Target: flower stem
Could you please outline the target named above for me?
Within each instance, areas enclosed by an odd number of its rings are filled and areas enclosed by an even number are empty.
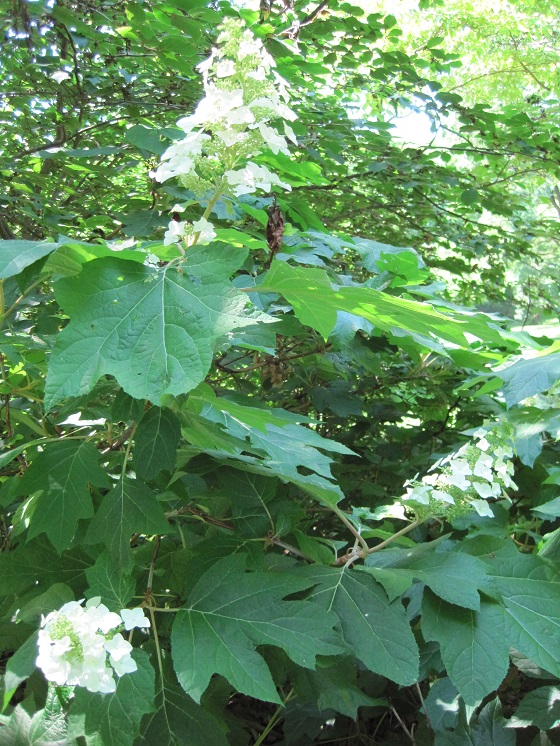
[[[213,196],[210,200],[203,214],[202,219],[207,220],[211,213],[215,205],[225,191],[225,184],[222,179]],[[191,245],[195,245],[198,241],[201,232],[200,231],[195,234],[194,233],[193,242]]]
[[[132,428],[126,448],[124,456],[122,469],[121,476],[121,480],[123,480],[125,475],[131,448],[132,446],[132,442],[135,431],[138,425],[135,423]]]
[[[379,544],[373,547],[368,549],[368,554],[376,552],[382,549],[393,541],[399,537],[404,535],[411,531],[415,528],[419,526],[424,521],[416,520],[408,525],[385,540]]]

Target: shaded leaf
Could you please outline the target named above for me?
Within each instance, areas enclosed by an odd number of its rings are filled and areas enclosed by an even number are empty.
[[[0,596],[9,596],[20,593],[33,586],[38,590],[45,589],[58,582],[66,583],[73,589],[82,587],[85,577],[84,573],[91,563],[91,559],[80,549],[75,549],[59,554],[46,539],[36,539],[10,552],[0,553]]]
[[[86,537],[86,542],[92,544],[101,543],[106,545],[110,555],[120,573],[125,573],[132,568],[132,557],[130,549],[130,540],[133,533],[144,533],[149,535],[165,533],[170,529],[163,511],[154,492],[141,482],[125,477],[107,494],[90,524]]]
[[[329,610],[318,615],[315,605],[306,601],[283,601],[283,597],[308,587],[314,581],[299,575],[283,573],[245,573],[246,556],[238,554],[219,560],[202,576],[189,595],[187,603],[176,615],[172,633],[172,653],[176,674],[185,691],[198,703],[213,673],[221,673],[239,692],[267,701],[280,702],[271,674],[264,660],[255,649],[257,645],[274,645],[282,648],[295,663],[308,668],[314,668],[316,655],[332,655],[343,651],[332,631],[336,618]]]
[[[264,536],[269,531],[274,530],[274,522],[267,505],[275,496],[277,484],[277,480],[231,469],[220,470],[219,477],[223,494],[226,495],[232,506],[231,520],[235,522],[238,533],[243,537],[253,537]]]
[[[437,595],[448,602],[476,610],[480,609],[480,600],[478,590],[488,585],[486,570],[483,562],[474,557],[462,554],[445,552],[415,555],[413,551],[409,552],[400,551],[395,561],[380,568],[374,567],[378,558],[373,553],[366,561],[366,568],[384,587],[391,601],[407,589],[414,578],[424,582]],[[392,591],[392,585],[396,582],[397,586]]]
[[[76,687],[68,719],[68,739],[76,739],[81,736],[86,738],[87,746],[131,746],[139,732],[141,719],[146,714],[154,711],[154,687],[155,675],[147,654],[140,650],[133,650],[132,655],[139,669],[132,674],[125,674],[118,679],[116,691],[112,694],[101,694],[93,693],[82,687]]]
[[[488,744],[488,746],[515,746],[516,742],[516,734],[512,731],[508,731],[505,726],[507,722],[502,714],[502,708],[499,698],[495,697],[494,699],[486,704],[478,715],[472,729],[473,737],[475,744]]]
[[[501,605],[495,602],[482,600],[479,612],[462,608],[445,602],[426,588],[422,606],[422,632],[425,639],[439,642],[441,653],[449,678],[457,688],[467,704],[476,705],[488,694],[497,688],[506,675],[509,663],[508,653],[511,643],[508,638]]]
[[[214,715],[189,697],[180,686],[175,678],[168,659],[164,663],[165,682],[158,681],[156,700],[156,708],[153,714],[146,715],[142,721],[140,738],[135,742],[135,746],[182,746],[186,743],[190,746],[227,746],[228,742],[224,734],[224,724]]]
[[[103,552],[97,557],[95,564],[86,570],[86,576],[89,586],[85,596],[89,598],[100,596],[104,604],[112,611],[117,612],[126,607],[134,595],[135,583],[132,578],[120,571],[108,552]]]
[[[432,729],[436,732],[452,729],[457,721],[459,710],[459,695],[456,688],[447,676],[436,681],[430,688],[429,692],[425,698],[422,710],[428,719]]]
[[[406,618],[404,609],[400,601],[389,602],[383,589],[367,572],[342,570],[323,566],[306,567],[303,574],[317,585],[309,597],[322,608],[331,609],[338,615],[344,641],[352,648],[356,655],[369,669],[403,685],[414,683],[418,677],[419,656],[418,647]]]
[[[316,703],[320,710],[333,710],[355,720],[357,716],[359,707],[364,706],[388,707],[388,701],[383,698],[373,698],[365,694],[356,684],[356,664],[348,658],[328,666],[318,666],[316,670],[298,669],[293,673],[293,681],[299,700],[305,703]]]
[[[514,714],[508,721],[506,727],[511,728],[521,728],[533,726],[543,731],[557,727],[560,723],[560,689],[556,686],[544,686],[529,692],[523,698]]]
[[[38,624],[42,615],[46,616],[51,611],[60,607],[65,603],[74,600],[74,595],[70,587],[63,583],[56,583],[44,592],[34,597],[19,610],[17,616],[19,620],[33,624]]]
[[[10,701],[18,686],[32,674],[36,668],[38,634],[34,632],[7,661],[4,679],[4,695],[2,707],[3,712]]]
[[[15,494],[23,495],[38,493],[29,529],[30,539],[44,532],[59,552],[69,545],[75,533],[78,520],[91,517],[93,513],[93,505],[87,484],[103,487],[108,486],[107,475],[98,463],[99,453],[93,444],[87,442],[71,441],[63,441],[47,445],[44,450],[35,457],[21,479]]]
[[[137,428],[134,438],[135,443],[133,461],[134,468],[137,474],[141,479],[148,480],[152,479],[163,470],[172,471],[175,465],[177,448],[180,436],[180,424],[174,413],[168,409],[162,409],[158,407],[152,407],[143,416]]]

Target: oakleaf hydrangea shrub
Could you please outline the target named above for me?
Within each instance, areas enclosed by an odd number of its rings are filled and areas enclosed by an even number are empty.
[[[482,516],[493,516],[491,501],[508,500],[506,489],[518,489],[512,478],[514,467],[512,460],[514,454],[511,439],[513,428],[507,424],[500,424],[492,427],[484,427],[477,430],[473,435],[474,440],[450,455],[436,462],[427,475],[420,480],[416,478],[407,483],[407,493],[402,499],[404,505],[414,512],[417,520],[424,520],[431,517],[452,519],[475,511]]]
[[[47,680],[61,686],[83,686],[92,692],[113,693],[116,689],[115,673],[117,677],[135,672],[138,667],[131,656],[132,646],[122,635],[122,631],[150,627],[150,622],[140,608],[131,610],[123,609],[119,614],[112,612],[96,597],[88,601],[82,606],[83,600],[68,602],[57,611],[53,611],[43,618],[38,635],[38,656],[35,664],[41,669]]]
[[[211,241],[215,236],[212,224],[207,219],[214,205],[221,195],[240,196],[261,189],[268,192],[274,187],[292,189],[266,166],[257,164],[251,160],[265,149],[288,155],[288,139],[297,144],[296,137],[288,122],[296,119],[296,115],[287,105],[289,98],[286,82],[274,71],[274,60],[240,20],[226,19],[218,38],[219,47],[197,68],[202,74],[205,95],[192,115],[180,119],[177,123],[186,136],[168,148],[162,156],[162,162],[153,175],[161,183],[175,177],[199,198],[208,197],[209,204],[202,218],[192,224],[182,221],[171,221],[164,239],[166,245],[183,243],[187,246]],[[185,208],[177,204],[172,210],[179,213]],[[281,133],[272,122],[281,122]]]

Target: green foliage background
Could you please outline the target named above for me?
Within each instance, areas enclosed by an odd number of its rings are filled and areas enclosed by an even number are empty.
[[[148,745],[361,743],[474,744],[557,743],[560,643],[558,458],[560,350],[558,341],[559,90],[555,3],[509,2],[489,20],[482,3],[425,1],[395,18],[381,3],[271,2],[254,11],[223,0],[132,2],[17,1],[1,15],[5,39],[0,71],[2,146],[0,157],[1,407],[0,636],[4,650],[0,744]],[[192,112],[203,92],[196,65],[209,55],[222,18],[239,15],[264,42],[291,91],[298,145],[290,157],[265,153],[259,159],[293,187],[276,198],[287,225],[279,254],[270,256],[265,236],[271,194],[220,199],[211,215],[218,237],[211,245],[192,247],[177,270],[175,247],[162,244],[172,205],[194,197],[175,182],[158,183],[151,176],[165,150],[181,133],[174,122]],[[151,613],[152,635],[133,638],[138,672],[121,677],[115,695],[54,692],[35,668],[36,632],[42,616],[71,599],[98,597],[111,609],[143,605]],[[399,503],[404,484],[465,443],[485,421],[506,423],[512,431],[518,492],[492,505],[493,518],[474,513],[412,522]],[[433,127],[426,143],[402,140],[393,124],[414,111]],[[199,217],[193,201],[183,217]]]

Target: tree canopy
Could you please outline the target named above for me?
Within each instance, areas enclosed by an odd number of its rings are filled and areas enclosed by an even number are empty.
[[[558,339],[559,92],[556,6],[521,0],[488,5],[474,0],[411,3],[263,0],[259,5],[225,0],[112,1],[19,0],[2,16],[0,192],[0,509],[0,625],[3,645],[0,744],[74,744],[98,746],[350,743],[483,744],[557,743],[560,666],[558,457],[560,356]]]

